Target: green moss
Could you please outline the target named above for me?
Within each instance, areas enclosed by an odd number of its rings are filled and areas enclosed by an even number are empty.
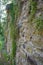
[[[31,24],[32,22],[36,24],[35,25],[35,26],[38,31],[43,31],[43,22],[41,14],[40,16],[36,18],[35,15],[35,14],[37,10],[37,1],[35,0],[30,0],[30,16],[29,20]],[[33,21],[34,21],[35,22],[33,22]]]
[[[37,2],[32,0],[30,0],[30,20],[33,20],[34,17],[37,9]]]
[[[14,5],[13,6],[13,2],[11,5],[10,14],[11,18],[10,23],[10,34],[12,41],[12,49],[11,60],[14,59],[15,59],[16,53],[16,47],[17,49],[16,41],[18,34],[18,32],[16,24],[17,22],[16,23],[19,13],[19,9],[18,4]],[[14,64],[15,65],[15,61]],[[13,62],[13,61],[12,60],[12,62]]]
[[[18,15],[18,5],[16,4],[17,5],[13,5],[13,2],[10,10],[11,19],[12,18],[10,22],[10,35],[12,39],[12,49],[13,57],[15,57],[16,49],[16,41],[15,41],[17,38],[18,32],[17,31],[16,22]]]
[[[41,17],[37,18],[35,20],[36,25],[36,29],[39,31],[42,31],[43,29],[43,19],[42,21]]]

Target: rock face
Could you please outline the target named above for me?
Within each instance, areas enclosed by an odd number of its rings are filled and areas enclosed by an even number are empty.
[[[42,35],[38,34],[37,30],[35,28],[35,24],[34,23],[30,23],[30,17],[28,16],[30,16],[29,12],[30,8],[29,9],[30,5],[30,0],[23,0],[24,3],[23,4],[21,13],[20,17],[18,21],[19,33],[19,38],[17,42],[17,46],[16,57],[16,64],[19,65],[43,65],[43,32]],[[39,17],[41,13],[43,13],[43,1],[41,0],[37,0],[37,10],[35,14],[35,18]],[[42,14],[42,15],[43,15],[43,14]]]

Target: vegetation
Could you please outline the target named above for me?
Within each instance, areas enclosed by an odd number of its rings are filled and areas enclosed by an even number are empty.
[[[33,20],[36,25],[36,29],[40,32],[38,33],[43,32],[43,21],[42,16],[40,16],[38,17]],[[42,36],[42,33],[41,34]]]
[[[4,43],[4,32],[3,27],[1,21],[0,24],[0,50],[2,50]]]
[[[30,21],[32,24],[33,20],[36,25],[36,29],[39,31],[43,31],[42,28],[43,30],[43,21],[42,16],[40,16],[36,18],[35,15],[35,14],[37,10],[37,1],[35,0],[30,0]]]
[[[8,27],[9,24],[10,37],[12,41],[12,53],[10,55],[6,53],[8,52],[4,51],[3,56],[7,62],[8,61],[10,60],[11,64],[9,65],[16,65],[16,59],[15,61],[16,54],[17,44],[16,40],[17,42],[18,33],[17,24],[16,26],[18,15],[19,17],[20,11],[20,7],[21,0],[17,2],[19,2],[19,4],[15,1],[17,0],[13,0],[11,4],[10,5],[10,9],[6,11],[9,11],[5,14],[8,15],[9,19],[5,18],[3,18],[4,20],[4,24],[3,22],[1,23],[0,21],[0,50],[1,52],[4,48],[5,42],[5,40],[7,36],[5,38],[6,33],[5,35],[5,32]],[[31,24],[32,22],[36,24],[36,29],[39,31],[43,31],[43,20],[41,16],[40,16],[36,18],[35,19],[35,14],[37,10],[37,2],[34,0],[30,0],[30,20]],[[7,0],[3,0],[3,1],[4,6],[7,2]],[[10,18],[9,16],[10,14]],[[4,3],[4,1],[5,1],[5,2]],[[22,7],[22,4],[21,6]],[[8,30],[7,29],[7,31],[8,31]],[[8,33],[7,34],[8,36]],[[8,41],[8,40],[7,39],[7,41]],[[21,9],[22,9],[22,8],[21,8]]]
[[[14,64],[14,65],[17,64],[15,63],[15,56],[16,56],[16,47],[18,47],[16,46],[16,40],[17,40],[18,30],[17,30],[16,22],[18,17],[18,14],[19,14],[19,7],[18,7],[18,4],[14,4],[14,3],[12,3],[10,4],[9,14],[11,17],[10,20],[6,19],[6,23],[4,24],[5,26],[4,27],[6,27],[4,31],[7,29],[9,23],[9,26],[10,26],[9,32],[10,31],[10,36],[12,40],[12,52],[10,56],[10,59],[9,59],[9,55],[5,51],[3,55],[7,62],[8,61],[8,59],[12,62],[11,65]],[[4,33],[3,33],[3,29],[2,32],[0,31],[0,33],[3,37],[5,37],[3,36]],[[3,46],[1,45],[3,43],[0,41],[0,46]],[[8,15],[8,12],[7,12],[7,15]],[[7,1],[4,3],[5,4]],[[10,21],[10,23],[8,21]],[[5,19],[4,19],[5,22]],[[14,62],[13,62],[14,59]],[[1,27],[0,28],[1,29]],[[2,48],[0,47],[0,48]],[[7,27],[6,27],[7,26]],[[3,34],[2,33],[3,33]],[[7,33],[8,34],[8,33]]]
[[[34,0],[30,0],[30,21],[33,20],[37,9],[37,2]]]
[[[17,33],[16,20],[15,16],[17,16],[17,5],[14,6],[12,2],[11,6],[10,13],[12,20],[10,22],[10,35],[12,39],[12,47],[13,59],[15,57],[16,53],[16,43]],[[14,9],[15,6],[16,9]]]
[[[11,3],[9,12],[10,10],[10,13],[9,13],[11,17],[10,24],[9,23],[10,27],[10,34],[12,41],[12,51],[11,58],[9,59],[14,59],[14,64],[17,64],[15,62],[16,50],[16,46],[17,48],[16,42],[18,34],[18,32],[16,24],[17,22],[15,21],[17,21],[19,9],[17,4],[15,5],[12,3]],[[12,60],[12,62],[13,62],[13,61]]]

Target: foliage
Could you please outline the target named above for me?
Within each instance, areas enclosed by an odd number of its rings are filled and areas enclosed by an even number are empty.
[[[3,57],[7,62],[9,58],[9,55],[5,52],[7,51],[3,52]]]
[[[39,17],[34,20],[34,21],[36,24],[36,29],[39,31],[43,31],[43,20],[40,15]]]
[[[11,5],[10,13],[12,20],[11,18],[10,25],[10,34],[12,41],[12,49],[13,57],[15,57],[16,53],[16,39],[18,34],[16,24],[17,19],[18,15],[18,11],[19,11],[17,3],[16,5],[13,5],[13,2]]]
[[[15,57],[16,53],[16,46],[17,48],[16,44],[16,40],[14,40],[12,45],[13,49],[12,47],[13,53],[13,57]]]
[[[1,51],[4,44],[4,32],[3,27],[1,21],[0,24],[0,49]]]
[[[10,34],[12,41],[12,53],[10,57],[11,61],[12,59],[12,64],[16,65],[14,64],[16,64],[15,60],[13,64],[13,59],[15,59],[16,53],[16,49],[17,45],[16,47],[16,41],[18,33],[18,32],[17,28],[16,23],[18,16],[19,12],[18,14],[19,10],[17,3],[16,5],[13,5],[13,3],[11,3],[10,13],[9,13],[11,17],[10,24]]]
[[[37,9],[37,2],[34,0],[30,0],[30,20],[33,20],[35,13]]]
[[[35,14],[37,10],[37,1],[35,0],[30,0],[30,21],[33,22],[34,21],[36,25],[36,29],[39,31],[43,31],[43,21],[42,16],[40,16],[37,18],[35,18]]]
[[[0,50],[2,50],[2,41],[0,41]]]
[[[0,21],[0,35],[4,36],[3,35],[4,31],[3,30],[2,23]]]
[[[15,55],[16,55],[16,48],[17,46],[16,46],[16,39],[17,39],[17,35],[18,35],[17,27],[16,27],[16,22],[19,14],[19,8],[17,3],[15,4],[15,2],[11,3],[10,7],[9,14],[11,16],[11,20],[9,20],[10,21],[10,24],[9,23],[7,19],[3,21],[7,21],[5,24],[3,24],[3,27],[5,27],[6,26],[7,27],[7,24],[9,24],[10,25],[10,30],[9,31],[10,31],[11,40],[12,40],[12,55],[10,56],[10,58],[12,60],[13,58],[15,58]],[[6,54],[6,52],[3,54],[6,60],[8,60],[8,55]],[[5,0],[3,0],[3,3],[5,5],[7,3],[7,0],[6,1]],[[3,31],[0,31],[1,35],[3,35],[4,33]],[[3,30],[0,28],[0,30]],[[17,63],[14,61],[14,63]],[[16,0],[13,1],[16,1]],[[7,29],[7,28],[4,28]],[[8,23],[6,24],[6,23]],[[4,26],[4,25],[6,25]],[[5,2],[4,1],[5,1]],[[2,43],[2,42],[1,42]],[[15,65],[15,64],[14,65]]]

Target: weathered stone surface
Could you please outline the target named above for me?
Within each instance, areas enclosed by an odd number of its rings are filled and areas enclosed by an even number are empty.
[[[43,36],[39,34],[38,33],[38,32],[35,28],[35,23],[34,22],[32,23],[28,22],[31,21],[29,19],[29,15],[31,14],[28,14],[29,10],[30,4],[29,0],[25,1],[27,2],[24,2],[21,13],[20,18],[18,21],[18,23],[22,23],[22,27],[20,27],[19,32],[20,38],[19,36],[17,47],[16,58],[17,60],[16,61],[17,65],[43,65]],[[35,15],[35,19],[36,18],[40,16],[41,13],[42,15],[43,6],[43,2],[40,0],[38,1],[36,2],[38,2],[37,6],[37,10],[39,11],[36,11]],[[24,1],[25,0],[23,0],[23,1]],[[40,33],[40,32],[39,31],[39,33]]]

